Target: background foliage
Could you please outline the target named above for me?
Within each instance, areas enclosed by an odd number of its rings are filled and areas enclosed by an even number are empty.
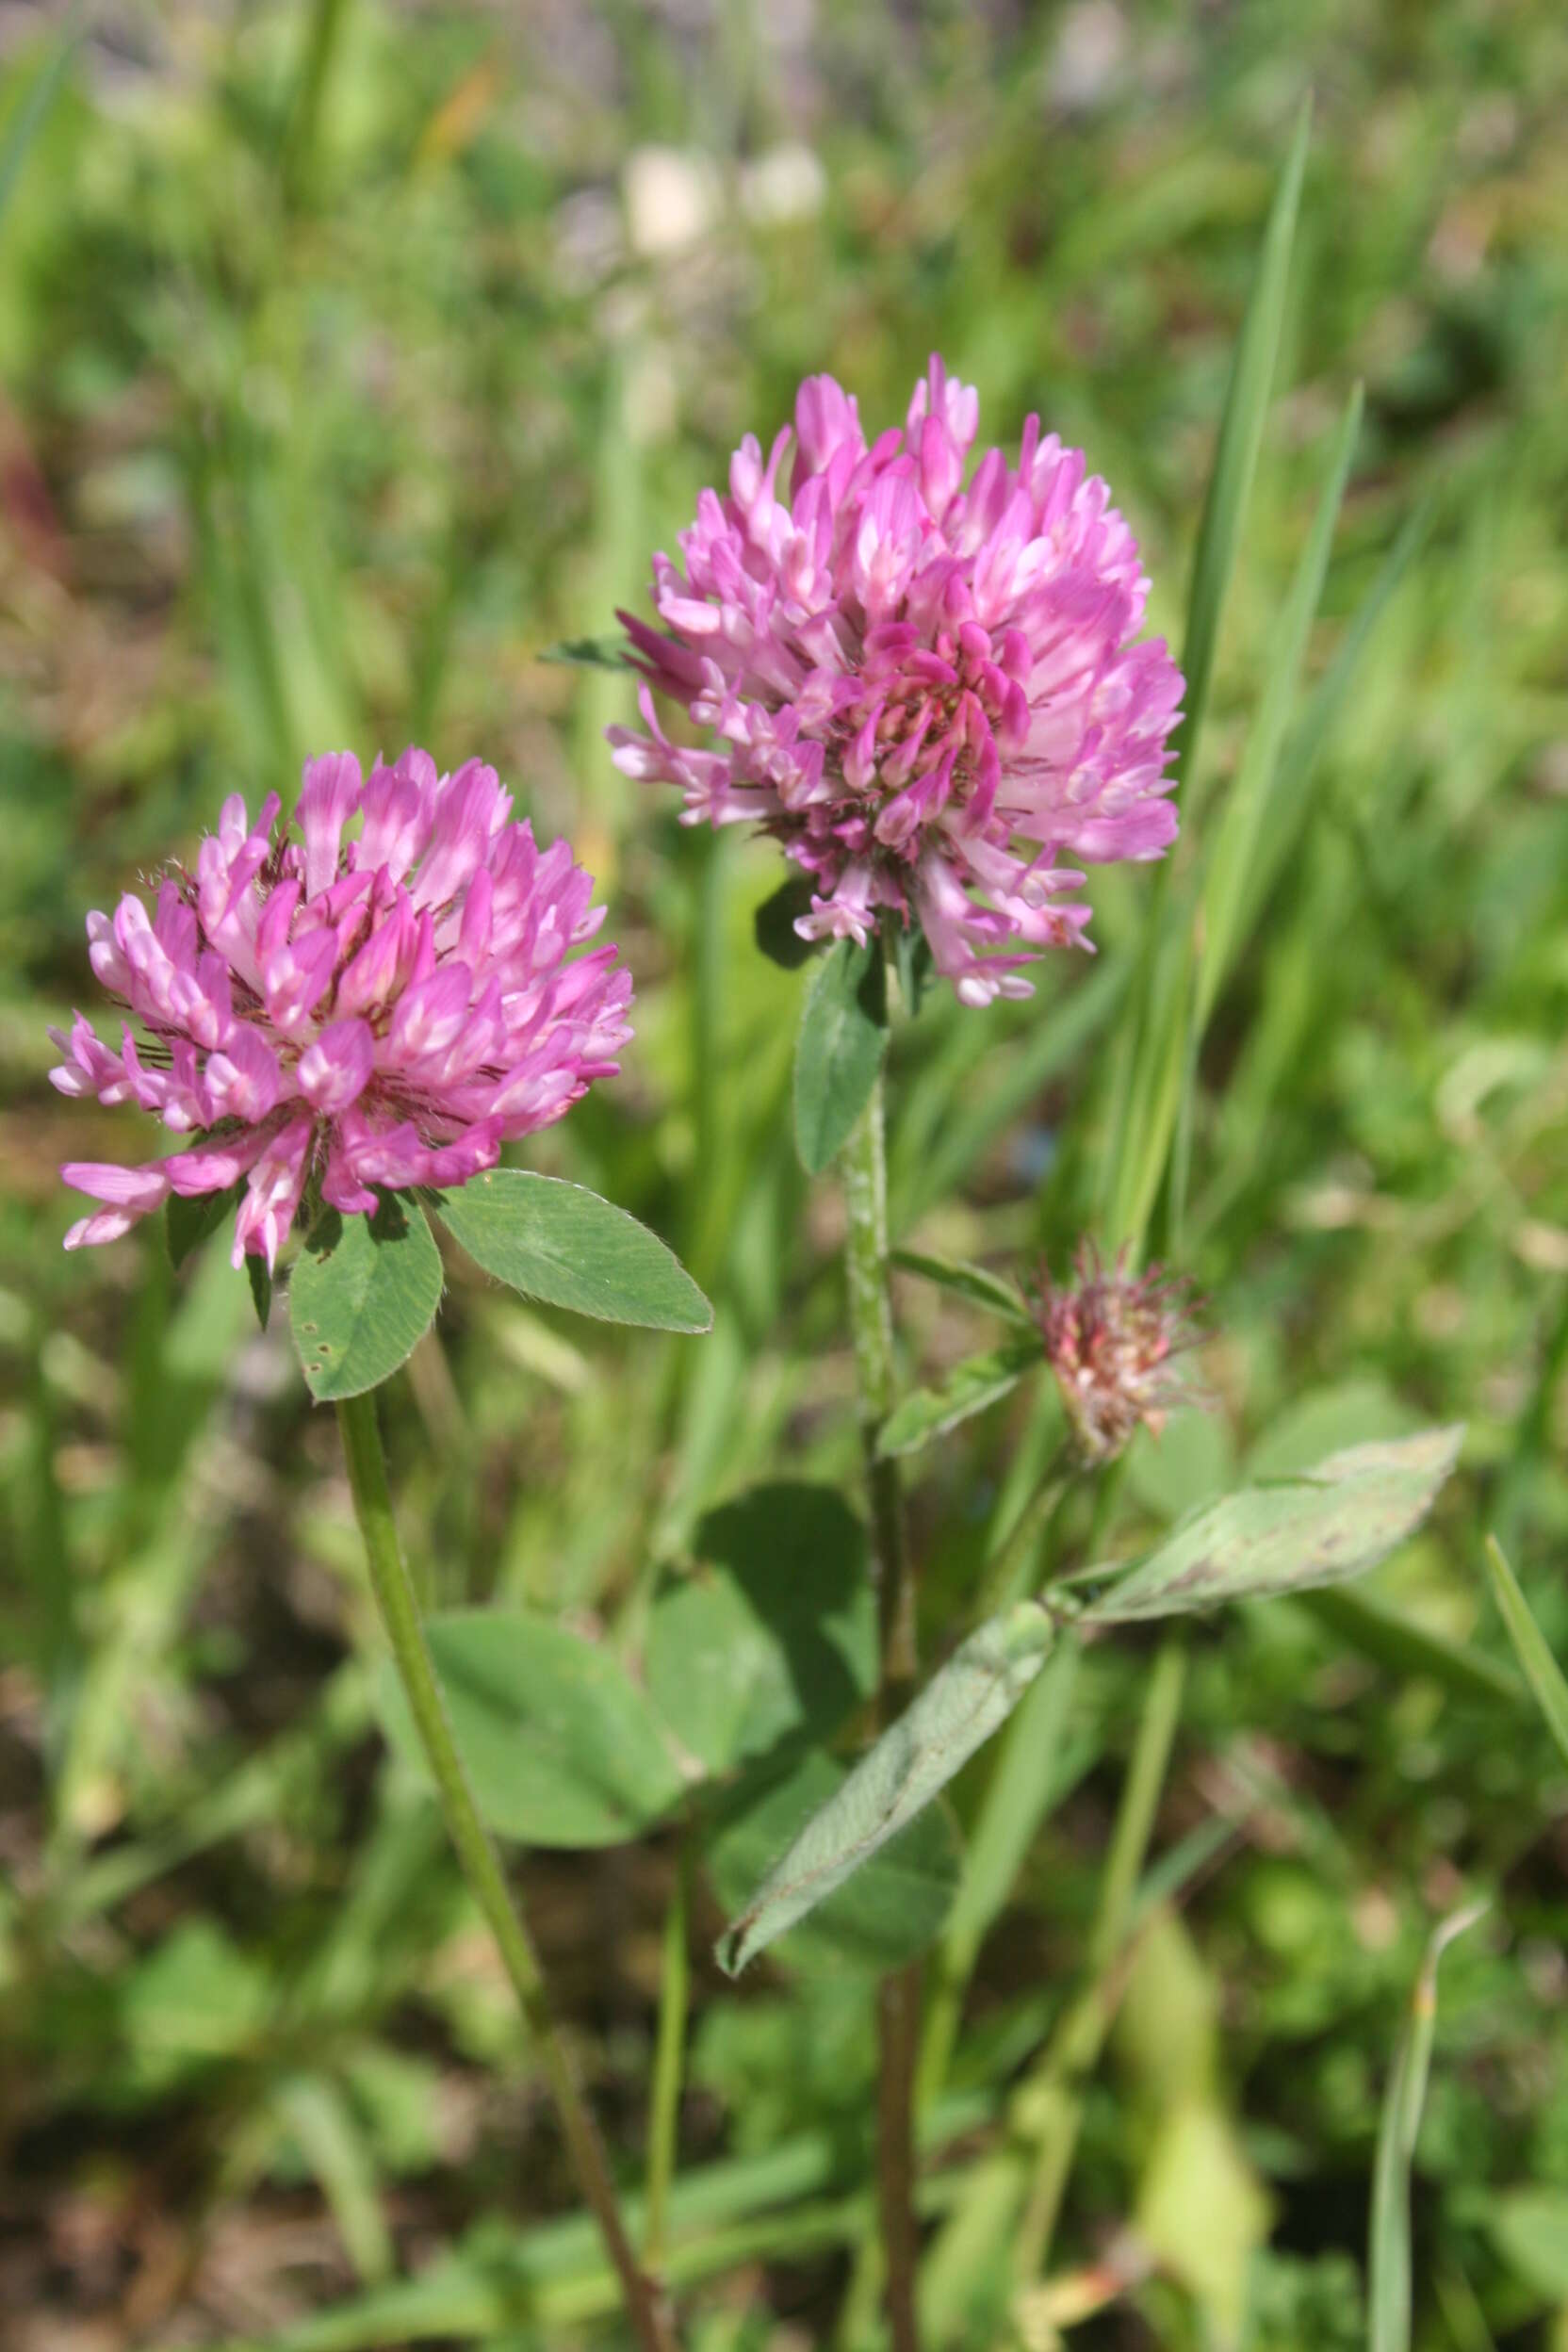
[[[1196,1070],[1190,1185],[1179,1237],[1219,1334],[1206,1360],[1220,1407],[1138,1448],[1096,1534],[1126,1551],[1239,1470],[1280,1470],[1422,1420],[1469,1424],[1463,1467],[1429,1528],[1379,1576],[1382,1653],[1296,1601],[1234,1611],[1198,1633],[1145,1897],[1173,1887],[1115,1979],[1055,2261],[1128,2268],[1083,2342],[1255,2351],[1364,2343],[1362,2258],[1379,2102],[1434,1920],[1467,1894],[1494,1900],[1446,1962],[1414,2204],[1417,2343],[1459,2351],[1568,2342],[1568,1788],[1487,1594],[1481,1538],[1494,1527],[1550,1642],[1568,1650],[1568,40],[1550,4],[1067,7],[547,0],[530,10],[323,0],[314,7],[11,8],[0,84],[0,2306],[18,2348],[576,2342],[614,2299],[571,2204],[525,2046],[416,1775],[383,1744],[357,1646],[370,1617],[334,1431],[218,1248],[174,1277],[155,1236],[68,1260],[62,1157],[140,1157],[136,1119],[50,1092],[45,1021],[90,992],[81,925],[236,789],[286,795],[306,749],[427,740],[449,763],[482,749],[547,834],[569,828],[639,979],[627,1071],[531,1163],[591,1184],[655,1225],[719,1310],[703,1343],[614,1333],[536,1311],[453,1260],[447,1310],[387,1413],[405,1535],[433,1597],[538,1607],[641,1661],[661,1578],[714,1555],[705,1515],[756,1479],[854,1476],[836,1194],[796,1163],[788,1088],[802,982],[754,954],[752,911],[777,877],[771,852],[682,833],[667,802],[615,776],[599,740],[629,700],[621,678],[541,660],[642,594],[650,551],[684,521],[730,447],[784,416],[796,379],[830,367],[870,419],[898,416],[929,347],[981,386],[988,438],[1037,407],[1112,479],[1177,634],[1197,515],[1264,216],[1302,94],[1316,98],[1275,400],[1187,809],[1220,808],[1305,542],[1337,418],[1357,377],[1366,403],[1308,674],[1315,678],[1406,532],[1403,561],[1307,782],[1269,817],[1265,891]],[[699,1879],[677,2213],[703,2347],[875,2341],[864,2223],[870,1980],[853,1968],[760,1967],[729,1987],[710,1956],[723,1892]],[[1098,890],[1098,963],[1065,958],[1037,997],[979,1016],[933,999],[894,1041],[892,1215],[900,1241],[1000,1265],[1045,1252],[1058,1267],[1111,1193],[1117,1033],[1152,880],[1130,873]],[[1004,2248],[987,2183],[1031,2128],[1026,2066],[1079,1987],[1109,1827],[1155,1653],[1134,1639],[1090,1651],[1054,1765],[1056,1808],[985,1948],[950,2077],[926,2264],[932,2339],[1005,2342]],[[665,1909],[678,1835],[525,1860],[547,1957],[629,2176],[641,2170]],[[925,1643],[968,1606],[997,1497],[1050,1432],[1032,1383],[914,1463]],[[931,1380],[997,1327],[931,1285],[900,1284],[907,1378]]]

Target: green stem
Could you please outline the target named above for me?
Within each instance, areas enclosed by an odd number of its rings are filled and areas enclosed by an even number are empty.
[[[1077,1464],[1060,1451],[1054,1455],[1026,1499],[994,1560],[988,1567],[975,1612],[982,1619],[1003,1611],[1040,1588],[1045,1579],[1037,1573],[1040,1555],[1074,1484]]]
[[[885,1726],[896,1717],[911,1693],[917,1672],[915,1599],[905,1532],[900,1477],[897,1461],[878,1458],[877,1439],[894,1402],[894,1364],[889,1284],[884,1094],[880,1076],[841,1159],[847,1217],[846,1266],[849,1314],[872,1521],[872,1555],[879,1599],[880,1638],[879,1719]],[[914,2088],[920,2030],[921,1969],[916,1963],[885,1977],[878,1989],[878,2165],[879,2205],[886,2268],[886,2301],[893,2352],[919,2352],[916,2296],[919,2242],[915,2212]]]
[[[1178,1728],[1186,1667],[1186,1652],[1180,1636],[1171,1636],[1158,1651],[1151,1676],[1103,1873],[1097,1915],[1086,1959],[1086,1988],[1065,2015],[1028,2089],[1027,2103],[1037,2112],[1035,2179],[1014,2251],[1019,2283],[1034,2283],[1045,2266],[1082,2126],[1082,2089],[1098,2063],[1121,1991],[1121,1968],[1134,1902]]]
[[[649,2271],[658,2274],[662,2266],[666,2238],[669,2189],[675,2176],[690,1988],[688,1936],[692,1878],[692,1842],[683,1833],[678,1863],[678,1873],[664,1920],[659,2019],[650,2110],[645,2216],[643,2244],[644,2261]]]
[[[597,2132],[551,2014],[540,1964],[523,1918],[510,1894],[498,1854],[482,1821],[455,1741],[396,1529],[373,1392],[338,1400],[337,1410],[351,1492],[374,1592],[406,1698],[440,1797],[447,1827],[464,1873],[489,1926],[547,2073],[580,2186],[598,2224],[642,2352],[676,2352],[677,2340],[658,2289],[641,2269],[627,2232]]]

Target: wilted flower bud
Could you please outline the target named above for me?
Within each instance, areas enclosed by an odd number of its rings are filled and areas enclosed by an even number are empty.
[[[1200,1399],[1200,1393],[1174,1361],[1198,1345],[1203,1335],[1193,1317],[1187,1282],[1154,1266],[1136,1278],[1127,1274],[1125,1249],[1107,1270],[1095,1245],[1086,1242],[1078,1247],[1070,1286],[1057,1286],[1043,1266],[1032,1303],[1077,1447],[1085,1461],[1101,1465],[1119,1456],[1141,1424],[1158,1435],[1170,1410]]]

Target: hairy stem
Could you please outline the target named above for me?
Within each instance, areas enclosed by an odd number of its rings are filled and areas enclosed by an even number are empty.
[[[912,1690],[917,1669],[914,1590],[907,1554],[898,1463],[877,1456],[877,1439],[895,1400],[892,1330],[889,1290],[884,1097],[880,1077],[841,1160],[847,1218],[846,1263],[849,1311],[871,1508],[873,1565],[878,1591],[880,1627],[879,1716],[884,1725],[896,1718]],[[920,2027],[921,1970],[916,1963],[885,1978],[878,1990],[878,2160],[879,2205],[886,2267],[886,2298],[893,2352],[918,2352],[916,2308],[918,2233],[914,2206],[914,2088]]]
[[[351,1492],[376,1598],[409,1707],[437,1788],[447,1828],[467,1882],[486,1919],[547,2076],[579,2184],[599,2226],[641,2352],[676,2352],[677,2340],[659,2292],[638,2263],[623,2221],[598,2134],[552,2017],[541,1968],[527,1926],[508,1888],[498,1853],[481,1818],[457,1748],[423,1628],[415,1591],[398,1538],[372,1392],[338,1401],[337,1409]]]

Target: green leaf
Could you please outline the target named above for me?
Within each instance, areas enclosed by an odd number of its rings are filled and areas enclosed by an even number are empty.
[[[433,1202],[442,1222],[466,1253],[487,1272],[531,1298],[598,1319],[685,1333],[706,1332],[712,1325],[712,1309],[666,1245],[627,1213],[582,1186],[527,1171],[500,1168],[476,1177],[460,1190],[441,1196]]]
[[[911,1453],[1005,1396],[1032,1367],[1043,1361],[1043,1344],[1037,1334],[964,1360],[946,1377],[939,1388],[917,1390],[901,1401],[880,1431],[877,1449],[883,1458]]]
[[[1301,1394],[1266,1428],[1249,1449],[1244,1467],[1250,1481],[1264,1482],[1308,1473],[1326,1456],[1372,1440],[1392,1440],[1411,1435],[1420,1427],[1419,1416],[1380,1380],[1362,1377]]]
[[[832,1879],[818,1882],[803,1902],[776,1903],[758,1921],[755,1903],[720,1943],[720,1961],[732,1973],[812,1911],[810,1926],[797,1929],[780,1948],[779,1959],[804,1970],[882,1974],[918,1955],[939,1936],[958,1882],[960,1858],[956,1835],[946,1810],[935,1807],[916,1821],[914,1809]],[[724,1815],[708,1858],[715,1890],[727,1910],[736,1910],[789,1839],[791,1855],[810,1838],[817,1822],[837,1812],[863,1765],[850,1772],[822,1753],[810,1753],[785,1773],[739,1797]]]
[[[382,2207],[374,2160],[362,2123],[331,2076],[319,2073],[288,2075],[271,2090],[269,2104],[296,2144],[299,2154],[322,2191],[353,2267],[363,2281],[387,2278],[396,2267],[392,2240]]]
[[[269,1327],[273,1287],[271,1272],[264,1256],[252,1252],[246,1252],[244,1262],[254,1309],[260,1328],[265,1331]]]
[[[825,959],[808,991],[797,1042],[793,1076],[794,1125],[800,1160],[808,1173],[819,1174],[828,1167],[848,1139],[866,1106],[880,1070],[888,1041],[886,974],[880,939],[874,935],[863,949],[849,939],[841,940]]]
[[[858,1762],[828,1801],[813,1813],[727,1928],[717,1949],[721,1964],[731,1975],[829,1897],[914,1821],[967,1760],[1003,1723],[1042,1667],[1056,1634],[1054,1621],[1038,1604],[1030,1600],[986,1623],[961,1644],[896,1722]]]
[[[504,1609],[477,1609],[434,1614],[425,1626],[459,1749],[483,1818],[499,1833],[533,1846],[574,1849],[611,1846],[639,1836],[674,1808],[685,1787],[650,1704],[612,1653],[545,1619]],[[392,1663],[386,1660],[378,1678],[378,1698],[391,1739],[423,1771],[420,1748]]]
[[[1519,1585],[1494,1536],[1487,1539],[1485,1553],[1493,1591],[1520,1663],[1542,1715],[1564,1762],[1568,1764],[1568,1685],[1539,1627]]]
[[[794,927],[796,919],[808,913],[815,890],[812,881],[803,874],[791,876],[758,907],[754,915],[754,937],[760,952],[784,970],[797,970],[822,953],[822,943],[801,936]]]
[[[999,1315],[1017,1325],[1033,1328],[1033,1318],[1023,1299],[1011,1284],[982,1267],[906,1250],[891,1251],[891,1263],[896,1267],[946,1289],[990,1313]]]
[[[1449,1917],[1433,1932],[1413,1993],[1409,2017],[1389,2078],[1380,2117],[1375,2161],[1369,2236],[1369,2352],[1409,2352],[1411,2338],[1411,2259],[1410,2203],[1411,2167],[1425,2099],[1436,2017],[1436,1973],[1443,1950],[1479,1918],[1487,1905],[1478,1903]]]
[[[560,642],[541,651],[537,658],[547,663],[616,671],[621,671],[633,666],[625,641],[615,637],[583,637]]]
[[[242,1179],[222,1191],[188,1198],[172,1193],[165,1205],[165,1227],[167,1250],[172,1264],[177,1270],[193,1251],[217,1232],[237,1206],[246,1181]]]
[[[1048,1814],[1070,1786],[1070,1757],[1063,1772],[1064,1730],[1074,1691],[1082,1645],[1069,1631],[1054,1647],[1012,1720],[993,1763],[990,1781],[976,1816],[968,1849],[963,1882],[949,1922],[947,1942],[962,1951],[970,1966],[981,1941],[1005,1907],[1032,1841]]]
[[[311,1234],[294,1268],[289,1288],[291,1331],[311,1393],[320,1402],[356,1395],[382,1383],[403,1363],[431,1324],[440,1299],[443,1277],[439,1251],[417,1203],[405,1196],[388,1195],[371,1218],[328,1211]]]
[[[1503,2192],[1491,2200],[1486,2208],[1488,2230],[1498,2256],[1511,2273],[1537,2295],[1568,2303],[1568,2188],[1526,2186]]]
[[[254,2048],[266,2032],[271,1995],[268,1972],[260,1962],[236,1945],[220,1926],[204,1917],[179,1922],[131,1969],[119,1993],[119,2029],[138,2070],[151,2084],[167,2085],[218,2059],[231,2059]]]
[[[906,923],[891,922],[891,949],[897,972],[902,1000],[911,1018],[917,1017],[935,972],[934,959],[928,939],[919,923],[912,919]]]
[[[1373,1567],[1403,1542],[1426,1515],[1457,1459],[1464,1429],[1458,1426],[1429,1429],[1407,1439],[1374,1443],[1331,1456],[1306,1475],[1240,1491],[1200,1511],[1150,1558],[1113,1582],[1083,1612],[1086,1625],[1113,1625],[1210,1609],[1227,1600],[1297,1592],[1347,1581]]]
[[[1290,262],[1311,131],[1311,100],[1303,101],[1266,228],[1257,271],[1235,353],[1195,555],[1182,662],[1185,680],[1184,717],[1180,739],[1179,774],[1184,782],[1190,776],[1205,713],[1222,610],[1238,551],[1269,403],[1282,326]]]
[[[661,1594],[651,1612],[645,1660],[649,1700],[681,1745],[715,1774],[804,1733],[827,1738],[875,1687],[876,1613],[864,1529],[833,1491],[803,1482],[761,1484],[704,1517],[693,1544],[700,1567]]]

